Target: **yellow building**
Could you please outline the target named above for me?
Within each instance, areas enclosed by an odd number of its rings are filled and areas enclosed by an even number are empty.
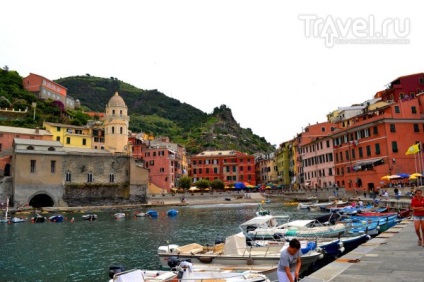
[[[106,111],[104,119],[105,137],[105,149],[113,153],[128,153],[128,132],[129,122],[128,109],[122,97],[115,91],[115,95],[111,98],[106,106]]]
[[[291,181],[290,164],[290,157],[292,148],[291,143],[290,141],[282,143],[281,143],[276,153],[277,163],[279,184],[286,185],[290,185]]]
[[[58,141],[66,147],[74,147],[91,149],[92,143],[92,133],[90,128],[83,126],[76,126],[64,124],[56,123],[44,122],[43,125],[53,136],[53,141]]]

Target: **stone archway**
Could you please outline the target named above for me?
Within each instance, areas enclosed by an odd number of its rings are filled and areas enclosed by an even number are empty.
[[[29,202],[29,205],[35,208],[44,207],[53,207],[54,205],[54,201],[50,195],[44,193],[40,193],[33,196]]]

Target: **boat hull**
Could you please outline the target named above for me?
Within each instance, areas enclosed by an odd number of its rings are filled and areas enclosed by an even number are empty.
[[[176,257],[179,261],[187,260],[191,260],[192,263],[196,265],[203,264],[217,265],[238,266],[255,266],[270,265],[276,267],[278,264],[280,257],[280,253],[269,254],[266,256],[263,255],[259,256],[251,255],[248,251],[243,255],[215,255],[205,254],[194,254],[160,253],[158,254],[160,259],[161,267],[165,268],[169,268],[168,264],[168,260],[172,257]],[[303,272],[324,255],[315,251],[311,251],[310,253],[302,255],[301,259],[302,261],[302,267],[300,272]]]

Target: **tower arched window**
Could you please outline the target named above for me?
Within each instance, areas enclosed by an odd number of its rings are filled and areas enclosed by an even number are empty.
[[[87,182],[93,182],[93,175],[90,171],[87,175]]]
[[[71,172],[70,171],[66,171],[65,176],[65,181],[67,182],[71,182]]]
[[[112,126],[112,134],[114,134],[115,133],[114,126]]]
[[[120,110],[120,116],[122,116],[122,110]]]
[[[124,128],[120,127],[120,134],[123,134],[123,129]]]
[[[112,115],[115,115],[115,110],[112,110]]]

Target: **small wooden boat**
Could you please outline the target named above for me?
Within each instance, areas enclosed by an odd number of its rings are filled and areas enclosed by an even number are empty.
[[[31,218],[31,221],[34,223],[41,223],[45,222],[46,219],[47,218],[39,214],[36,214],[35,216]]]
[[[146,213],[146,215],[153,218],[157,218],[159,214],[158,213],[156,210],[148,210]]]
[[[60,223],[58,222],[63,222],[64,218],[62,215],[54,215],[50,217],[49,216],[49,220],[52,222],[55,222]]]
[[[170,217],[174,217],[178,215],[178,211],[174,209],[169,210],[167,211],[167,215]]]
[[[13,217],[10,221],[13,223],[21,223],[26,221],[28,219],[21,217]]]
[[[121,219],[125,218],[126,214],[125,216],[125,213],[115,213],[114,216],[116,219]]]
[[[183,246],[173,245],[160,246],[157,253],[159,257],[162,267],[170,267],[168,263],[173,256],[181,260],[191,259],[193,263],[200,264],[237,266],[242,265],[277,265],[280,259],[280,255],[282,250],[288,247],[287,242],[284,245],[278,244],[262,247],[252,247],[247,245],[246,241],[246,237],[241,231],[240,233],[227,237],[224,243],[211,246],[207,245],[203,246],[199,244],[194,243]],[[315,250],[310,250],[302,254],[302,264],[300,274],[304,271],[316,261],[324,256]],[[302,249],[307,246],[302,245]]]
[[[145,217],[146,215],[146,213],[142,212],[135,212],[134,216],[135,214],[135,217]]]
[[[121,272],[114,274],[112,278],[109,282],[126,282],[130,281],[145,282],[162,282],[185,281],[196,281],[243,282],[270,282],[266,275],[247,270],[243,272],[223,271],[218,271],[214,270],[210,271],[206,270],[195,270],[190,262],[181,262],[179,266],[168,271],[162,270],[143,270],[135,269]]]
[[[97,220],[97,215],[95,214],[84,214],[86,215],[82,215],[82,219],[85,220],[94,221],[92,220]]]

